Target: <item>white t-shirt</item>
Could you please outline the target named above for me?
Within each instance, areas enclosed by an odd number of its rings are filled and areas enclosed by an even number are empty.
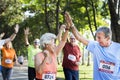
[[[0,48],[5,44],[5,40],[0,40]]]

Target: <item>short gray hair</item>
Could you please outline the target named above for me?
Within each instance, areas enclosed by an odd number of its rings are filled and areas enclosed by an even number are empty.
[[[45,47],[45,43],[46,44],[52,43],[51,42],[52,39],[56,39],[56,35],[52,33],[47,33],[43,34],[40,38],[40,44],[43,49]]]
[[[106,27],[101,27],[96,31],[95,35],[100,32],[103,32],[105,35],[105,37],[110,37],[110,40],[112,36],[112,32],[110,28]]]

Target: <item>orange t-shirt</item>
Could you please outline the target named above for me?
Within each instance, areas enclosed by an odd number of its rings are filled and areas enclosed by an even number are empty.
[[[14,64],[13,60],[16,54],[15,50],[13,48],[9,49],[7,49],[3,47],[2,50],[2,61],[1,62],[2,66],[9,68],[12,68]]]
[[[43,72],[44,73],[40,74],[36,72],[36,77],[37,79],[50,80],[55,80],[56,79],[57,67],[57,62],[56,55],[54,54],[52,54],[52,63],[46,63],[46,66],[45,64]],[[44,57],[43,53],[39,53],[40,59],[42,59],[43,61]]]

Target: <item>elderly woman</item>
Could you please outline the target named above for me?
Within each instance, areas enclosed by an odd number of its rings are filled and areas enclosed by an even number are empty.
[[[39,53],[35,56],[35,62],[36,76],[36,80],[54,80],[56,79],[57,67],[57,56],[64,46],[66,42],[68,33],[69,26],[62,25],[60,30],[64,27],[66,27],[66,30],[64,34],[62,39],[58,45],[56,47],[55,42],[56,36],[54,34],[50,33],[46,33],[41,36],[40,40],[40,44],[43,48],[43,51]]]

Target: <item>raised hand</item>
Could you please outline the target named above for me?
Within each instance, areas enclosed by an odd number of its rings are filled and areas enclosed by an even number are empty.
[[[29,29],[28,26],[25,30],[24,28],[24,33],[25,35],[29,35],[30,31],[29,33]]]
[[[66,25],[63,24],[60,26],[60,30],[65,31]]]
[[[15,33],[18,33],[19,29],[19,25],[17,23],[15,27],[14,26]]]
[[[69,13],[67,12],[65,12],[65,19],[67,26],[66,24],[67,28],[70,28],[73,24],[72,19]]]
[[[4,32],[0,34],[0,39],[4,37],[3,36],[6,34]]]

